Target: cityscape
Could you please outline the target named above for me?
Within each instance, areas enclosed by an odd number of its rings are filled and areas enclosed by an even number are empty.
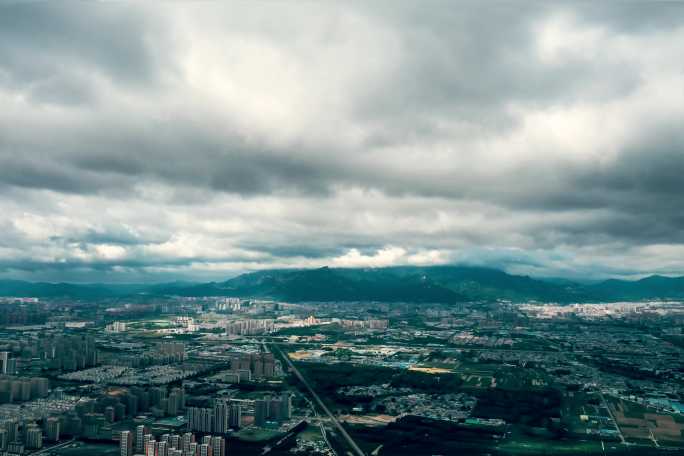
[[[684,332],[684,302],[672,300],[583,304],[519,303],[504,300],[451,303],[368,302],[293,302],[218,296],[137,296],[97,301],[62,298],[3,298],[2,306],[9,320],[0,333],[0,449],[4,454],[192,456],[240,454],[364,455],[421,453],[426,445],[436,454],[623,454],[673,454],[684,450]]]
[[[588,0],[156,1],[0,0],[0,456],[684,456],[684,0]]]

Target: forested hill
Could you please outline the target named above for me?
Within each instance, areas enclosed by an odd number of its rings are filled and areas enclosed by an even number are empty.
[[[504,299],[520,302],[533,300],[547,302],[627,301],[649,299],[684,299],[684,277],[651,276],[637,281],[609,280],[588,285],[566,280],[545,280],[510,274],[497,269],[465,266],[442,266],[420,267],[407,266],[383,268],[332,268],[277,270],[268,270],[244,274],[222,282],[193,283],[183,282],[152,284],[95,284],[41,283],[10,280],[0,281],[0,296],[71,297],[77,299],[90,299],[139,295],[160,296],[171,295],[194,296],[231,296],[278,299],[292,302],[315,301],[362,301],[409,302],[453,302]]]

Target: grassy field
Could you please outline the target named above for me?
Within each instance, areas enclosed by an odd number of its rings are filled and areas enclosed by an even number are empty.
[[[508,439],[496,447],[499,452],[512,455],[577,455],[581,454],[592,455],[596,455],[603,454],[602,448],[600,442],[596,441],[576,442],[560,442],[547,440],[517,439]]]
[[[308,441],[312,441],[316,442],[324,440],[321,434],[320,428],[317,426],[307,426],[307,428],[298,435],[298,437]]]
[[[50,453],[56,456],[90,456],[94,455],[101,456],[118,456],[120,452],[119,446],[114,444],[94,444],[83,442],[75,442],[67,446],[51,452]]]
[[[273,430],[257,428],[246,428],[239,431],[233,435],[237,439],[248,442],[264,442],[280,436],[283,433]]]
[[[672,451],[658,449],[639,446],[629,446],[616,442],[604,442],[604,446],[598,441],[589,440],[585,441],[576,440],[564,441],[518,438],[508,439],[495,447],[496,454],[503,456],[507,455],[516,456],[537,456],[546,455],[553,456],[557,455],[564,456],[586,455],[590,456],[609,455],[619,456],[632,455],[636,456],[659,455],[674,455]]]

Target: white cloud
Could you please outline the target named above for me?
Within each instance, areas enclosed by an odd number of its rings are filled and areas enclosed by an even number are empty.
[[[343,255],[332,259],[333,265],[343,267],[379,267],[396,265],[407,253],[405,249],[398,247],[389,246],[376,251],[373,255],[364,255],[357,249],[351,249]]]

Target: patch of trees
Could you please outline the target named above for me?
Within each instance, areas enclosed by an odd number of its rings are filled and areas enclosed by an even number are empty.
[[[396,387],[407,387],[427,393],[440,394],[454,393],[462,386],[463,382],[460,376],[453,374],[432,374],[416,371],[404,371],[392,377],[391,386]]]
[[[453,423],[412,416],[406,416],[394,422],[383,428],[370,428],[358,426],[348,427],[350,434],[359,441],[377,444],[383,443],[383,453],[397,456],[402,455],[445,454],[454,455],[462,454],[477,455],[491,453],[496,443],[495,437],[498,433],[486,429],[460,426]]]
[[[593,357],[593,363],[601,370],[605,372],[617,374],[635,380],[643,380],[662,381],[662,376],[651,370],[643,369],[633,365],[619,362],[613,359],[607,359],[600,356]]]
[[[394,369],[381,367],[367,366],[360,367],[350,364],[344,363],[330,364],[298,363],[297,367],[308,380],[312,386],[319,394],[323,395],[323,393],[332,394],[339,388],[345,386],[367,386],[377,384],[389,383],[396,371]]]
[[[537,390],[511,390],[496,388],[477,393],[478,401],[472,415],[482,418],[501,418],[508,422],[533,427],[553,428],[552,418],[559,418],[562,395],[560,391],[552,388]]]

